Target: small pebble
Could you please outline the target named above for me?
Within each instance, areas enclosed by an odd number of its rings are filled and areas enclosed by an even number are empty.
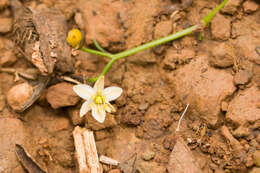
[[[8,91],[7,95],[7,99],[8,103],[11,107],[13,110],[18,111],[22,111],[23,109],[22,107],[31,96],[33,91],[33,87],[27,83],[22,83],[14,86]]]
[[[145,152],[142,154],[142,159],[146,161],[152,160],[154,158],[155,154],[155,152],[149,150]]]

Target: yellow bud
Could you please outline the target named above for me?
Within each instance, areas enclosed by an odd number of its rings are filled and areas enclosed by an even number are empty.
[[[74,29],[70,30],[66,39],[67,42],[71,47],[75,48],[79,48],[81,46],[82,38],[82,34],[80,30],[78,29]]]

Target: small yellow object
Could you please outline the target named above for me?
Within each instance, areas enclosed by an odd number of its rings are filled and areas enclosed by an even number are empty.
[[[80,30],[78,29],[73,29],[71,30],[70,30],[66,39],[67,43],[72,47],[77,49],[81,46],[82,40],[82,34]]]

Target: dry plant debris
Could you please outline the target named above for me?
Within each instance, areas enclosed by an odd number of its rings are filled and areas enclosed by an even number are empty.
[[[103,171],[101,166],[99,162],[94,136],[92,131],[90,131],[84,128],[81,128],[78,126],[74,128],[73,134],[75,147],[76,151],[75,154],[78,166],[79,173],[102,173]]]

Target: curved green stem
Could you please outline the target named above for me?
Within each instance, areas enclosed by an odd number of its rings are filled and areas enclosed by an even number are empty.
[[[102,52],[106,52],[99,44],[96,39],[93,39],[93,42],[97,49]]]
[[[181,31],[165,37],[161,38],[157,40],[152,41],[137,47],[133,48],[129,50],[123,51],[123,52],[111,55],[112,57],[112,58],[105,67],[99,76],[104,75],[108,72],[110,68],[113,64],[116,61],[120,59],[125,58],[129,56],[137,53],[150,48],[157,46],[170,41],[180,38],[193,32],[199,28],[199,25],[195,25],[195,26],[190,27]],[[89,78],[88,82],[94,82],[99,78],[97,77],[93,78]]]
[[[202,22],[204,26],[207,26],[215,15],[217,14],[215,13],[218,13],[221,8],[223,8],[228,1],[229,0],[223,0],[221,4],[219,5],[214,9],[206,16],[202,19]]]
[[[192,33],[193,32],[201,28],[201,25],[205,26],[203,27],[207,26],[212,19],[220,9],[224,7],[224,5],[229,1],[227,0],[222,0],[224,1],[213,10],[205,17],[202,19],[201,23],[198,24],[190,27],[178,32],[162,38],[150,42],[134,48],[115,54],[111,54],[103,52],[101,52],[85,48],[81,48],[85,50],[84,51],[98,55],[101,55],[110,58],[110,60],[103,70],[99,76],[99,77],[106,74],[113,64],[116,61],[122,58],[124,58],[142,51],[168,42],[182,37]],[[93,78],[89,78],[88,82],[94,82],[99,78],[97,77]]]
[[[113,58],[113,55],[109,53],[103,52],[102,52],[95,50],[83,47],[79,49],[85,52],[97,55],[103,56],[108,58],[111,59]]]

